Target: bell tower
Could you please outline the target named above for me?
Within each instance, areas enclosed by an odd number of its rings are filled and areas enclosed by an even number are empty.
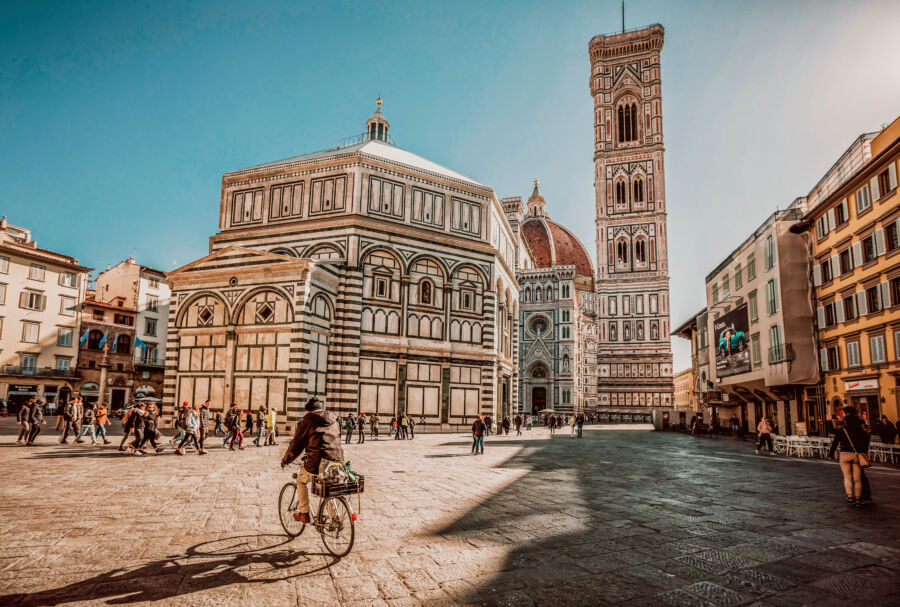
[[[367,139],[372,139],[381,141],[390,142],[388,135],[390,125],[381,111],[382,100],[379,93],[376,103],[376,110],[366,123],[366,129]]]
[[[669,289],[660,62],[665,29],[659,24],[627,32],[594,37],[588,45],[591,66],[590,89],[594,102],[594,136],[597,286],[599,303],[598,411],[647,418],[654,407],[670,407],[673,401],[672,360],[670,337]]]

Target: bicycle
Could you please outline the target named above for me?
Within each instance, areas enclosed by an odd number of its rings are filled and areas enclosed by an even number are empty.
[[[313,500],[314,496],[320,498],[317,512],[310,524],[317,529],[328,552],[338,559],[348,555],[355,541],[355,527],[356,515],[352,510],[346,495],[363,492],[364,484],[362,475],[357,474],[358,480],[354,483],[328,483],[316,476],[311,484],[312,488],[310,499],[310,512],[316,511]],[[294,513],[298,512],[298,500],[296,488],[296,480],[299,473],[295,472],[291,475],[295,482],[286,483],[280,491],[278,508],[281,525],[289,537],[296,538],[302,534],[307,524],[294,518]],[[294,465],[303,466],[302,460]]]

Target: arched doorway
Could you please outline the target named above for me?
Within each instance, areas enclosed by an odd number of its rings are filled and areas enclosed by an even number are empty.
[[[532,415],[537,415],[539,411],[546,408],[547,400],[547,389],[544,387],[533,387],[531,396],[532,412],[531,410]]]

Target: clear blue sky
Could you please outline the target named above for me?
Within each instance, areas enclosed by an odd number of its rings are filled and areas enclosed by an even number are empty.
[[[39,245],[70,254],[98,270],[134,254],[141,263],[169,270],[206,254],[217,223],[221,175],[230,170],[332,146],[341,138],[361,132],[379,91],[397,144],[493,186],[499,196],[529,195],[533,177],[540,177],[552,218],[574,229],[593,254],[592,118],[587,47],[590,37],[620,28],[620,2],[398,2],[354,3],[158,1],[140,4],[95,1],[90,3],[6,2],[0,9],[0,174],[4,197],[0,210],[14,224],[31,228]],[[659,22],[667,28],[662,74],[672,284],[672,321],[676,326],[704,305],[703,277],[773,210],[806,193],[857,134],[891,122],[900,112],[900,2],[820,1],[761,2],[626,2],[627,28]],[[676,370],[689,365],[688,343],[676,338]]]

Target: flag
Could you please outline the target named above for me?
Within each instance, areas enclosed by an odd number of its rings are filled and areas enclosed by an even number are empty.
[[[119,334],[117,333],[114,338],[114,342],[112,346],[112,350],[115,351],[116,351]]]
[[[83,345],[87,342],[89,335],[89,330],[85,330],[84,334],[80,337],[79,344],[81,346],[85,346]]]
[[[107,341],[108,333],[106,331],[98,344],[98,350],[102,350]]]
[[[134,342],[133,344],[135,348],[139,347],[143,349],[148,349],[147,345],[143,342],[141,341],[139,337],[135,336]]]

